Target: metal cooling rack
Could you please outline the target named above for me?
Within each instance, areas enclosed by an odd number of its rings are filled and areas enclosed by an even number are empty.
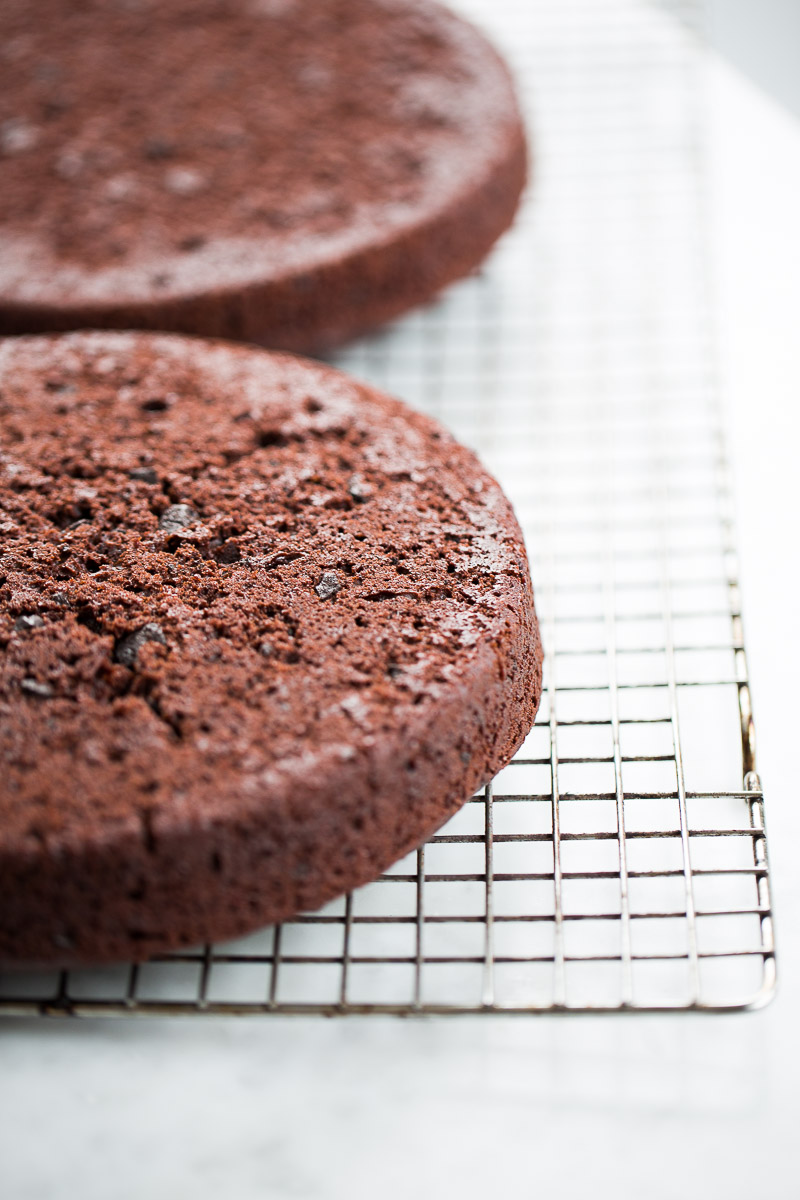
[[[339,364],[436,415],[477,450],[505,485],[525,529],[546,649],[545,695],[535,727],[516,759],[425,846],[374,883],[316,913],[238,941],[133,966],[6,976],[0,979],[0,1009],[18,1013],[277,1012],[433,1012],[740,1008],[765,1003],[776,982],[762,792],[756,771],[728,477],[715,384],[703,230],[702,49],[689,30],[702,16],[695,2],[667,4],[671,14],[626,0],[471,0],[458,6],[485,22],[517,68],[536,149],[536,182],[520,220],[479,276],[452,289],[440,302],[338,356]]]

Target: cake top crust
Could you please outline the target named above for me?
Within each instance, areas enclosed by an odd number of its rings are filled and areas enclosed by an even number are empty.
[[[67,838],[90,829],[96,837],[147,812],[213,820],[231,800],[271,795],[284,804],[302,779],[306,804],[355,753],[368,752],[435,718],[437,698],[461,688],[467,704],[474,674],[509,653],[510,630],[531,626],[533,612],[525,549],[509,502],[478,460],[432,420],[328,367],[292,356],[168,335],[80,333],[0,340],[0,810],[5,844]]]
[[[0,58],[0,297],[13,304],[74,306],[167,301],[217,288],[281,279],[396,238],[426,217],[452,207],[460,193],[491,171],[520,137],[518,111],[505,67],[477,30],[428,0],[88,0],[78,5],[65,0],[3,0]]]

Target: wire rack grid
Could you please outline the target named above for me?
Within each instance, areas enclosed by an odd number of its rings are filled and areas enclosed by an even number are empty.
[[[14,1013],[305,1012],[318,1013],[734,1009],[761,1005],[775,989],[775,966],[764,811],[755,758],[728,477],[715,384],[703,230],[702,49],[689,30],[703,15],[693,0],[668,4],[668,15],[631,0],[468,0],[458,7],[487,25],[513,62],[528,110],[536,157],[536,179],[520,218],[480,275],[450,290],[435,305],[340,353],[336,362],[438,417],[478,451],[509,492],[525,531],[546,651],[545,692],[535,727],[513,762],[423,847],[365,889],[289,923],[240,940],[131,966],[0,976],[0,1009]]]

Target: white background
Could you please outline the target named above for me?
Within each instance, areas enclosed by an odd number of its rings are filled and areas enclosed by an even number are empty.
[[[712,222],[720,348],[736,479],[746,626],[774,875],[781,991],[769,1009],[744,1015],[332,1020],[305,1018],[146,1021],[8,1022],[0,1025],[0,1194],[13,1198],[78,1197],[93,1200],[141,1197],[308,1197],[491,1196],[688,1198],[797,1197],[800,1193],[795,1147],[800,1110],[797,1093],[800,889],[796,859],[800,835],[800,773],[797,531],[800,379],[800,126],[796,118],[722,59],[711,70]]]

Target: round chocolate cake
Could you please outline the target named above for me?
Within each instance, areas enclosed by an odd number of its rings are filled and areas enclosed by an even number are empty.
[[[0,30],[0,334],[92,327],[161,329],[255,341],[278,348],[309,349],[335,343],[423,301],[476,266],[513,218],[525,178],[526,156],[522,124],[506,67],[477,30],[428,0],[124,0],[3,0]]]
[[[160,950],[228,937],[315,907],[376,875],[427,837],[512,756],[532,724],[540,696],[541,654],[524,545],[510,505],[474,456],[431,420],[325,366],[259,350],[166,335],[83,333],[0,341],[0,961],[41,963],[140,959]]]

